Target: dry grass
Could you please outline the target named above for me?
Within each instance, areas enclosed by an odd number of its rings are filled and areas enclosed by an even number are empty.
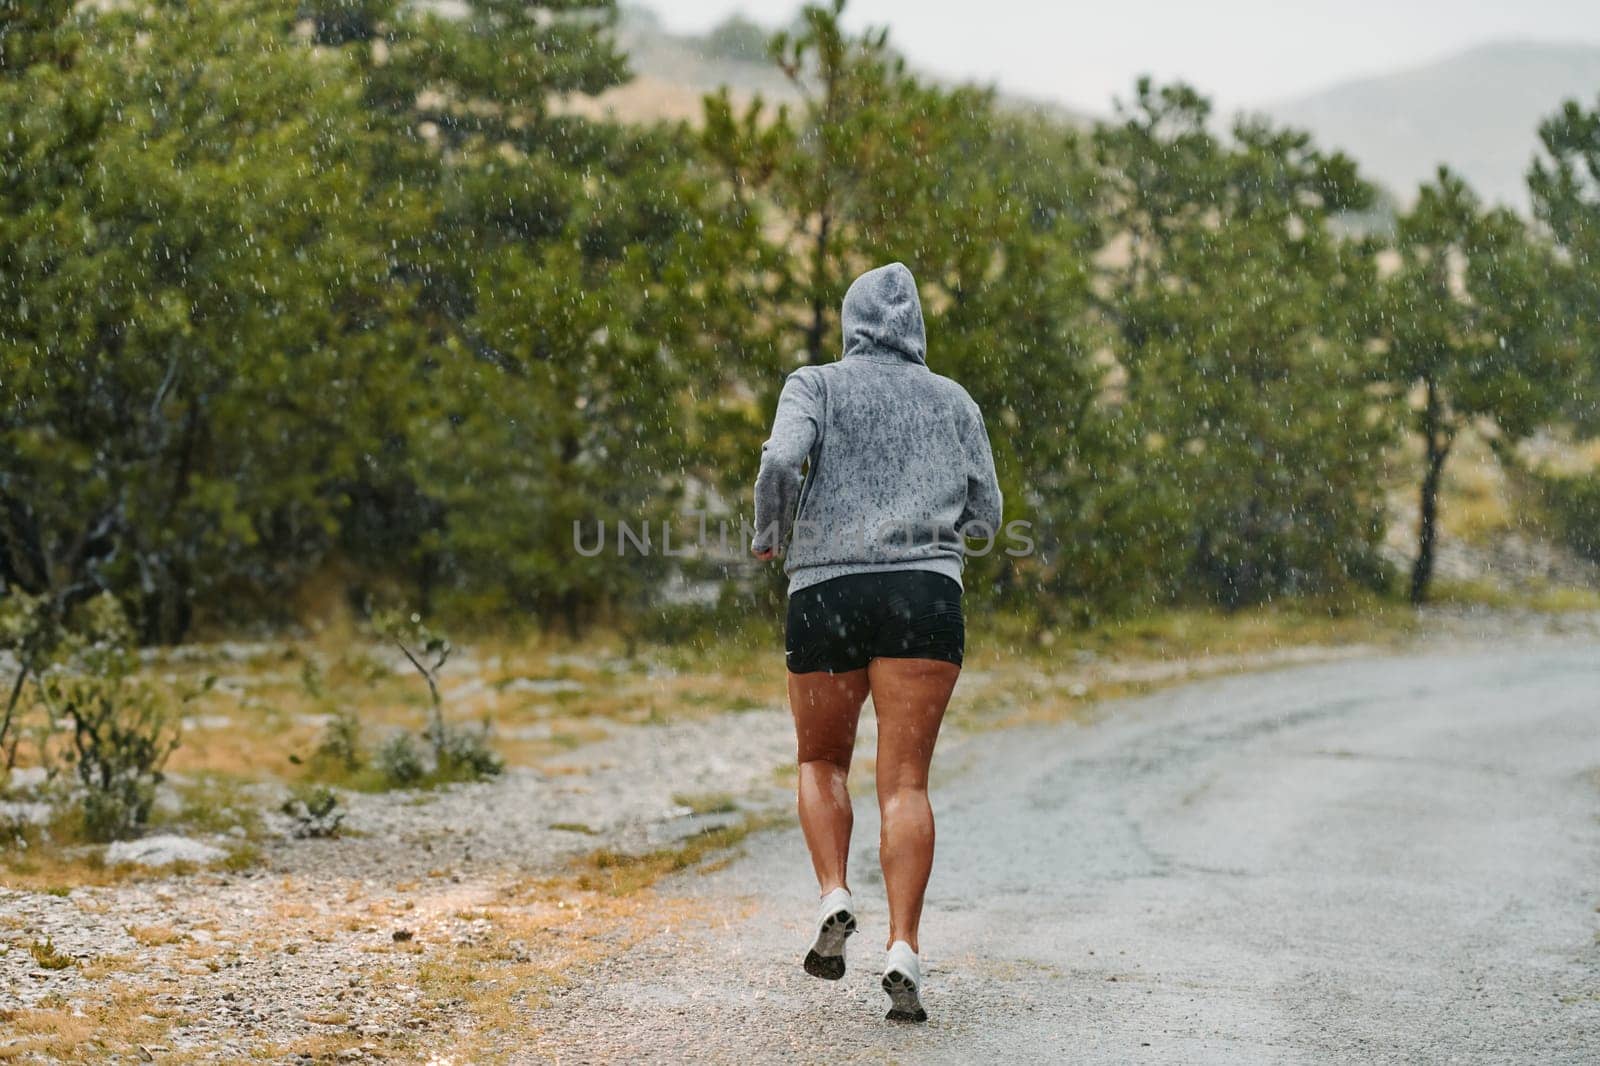
[[[575,884],[579,890],[617,896],[626,896],[652,886],[663,877],[696,865],[708,858],[733,848],[753,832],[786,823],[786,817],[765,813],[747,815],[734,824],[708,828],[675,845],[638,855],[632,855],[605,848],[599,849],[580,859],[576,865]]]
[[[167,925],[129,925],[125,930],[131,938],[141,945],[147,947],[160,947],[178,943],[188,939],[186,934]]]
[[[134,1059],[136,1045],[159,1044],[171,1027],[165,1011],[155,1003],[149,991],[121,981],[98,994],[77,1001],[4,1012],[4,1030],[10,1038],[0,1049],[0,1061],[80,1063],[101,1062],[115,1056]]]

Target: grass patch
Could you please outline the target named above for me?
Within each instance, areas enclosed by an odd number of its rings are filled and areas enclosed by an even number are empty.
[[[58,951],[51,938],[31,942],[29,949],[30,954],[37,965],[46,970],[61,970],[75,966],[74,957]]]
[[[693,815],[705,815],[736,812],[738,808],[738,803],[732,794],[725,792],[712,792],[708,793],[687,794],[677,793],[672,796],[672,802],[677,805],[687,807]]]
[[[186,940],[186,935],[170,926],[160,925],[131,925],[126,927],[126,933],[143,947],[155,947],[166,946]]]
[[[1308,645],[1336,646],[1363,643],[1391,643],[1419,632],[1420,624],[1414,611],[1402,603],[1368,595],[1354,599],[1256,608],[1230,612],[1214,608],[1182,607],[1105,622],[1083,630],[1041,630],[1030,619],[998,613],[976,628],[975,654],[967,660],[981,666],[995,666],[1018,660],[1040,659],[1042,665],[1072,664],[1074,651],[1093,658],[1161,660],[1219,655],[1240,655]]]
[[[1526,589],[1510,589],[1485,582],[1435,581],[1431,601],[1436,606],[1476,606],[1504,610],[1523,610],[1554,614],[1600,611],[1600,590],[1548,585]]]
[[[21,1062],[86,1063],[133,1058],[136,1044],[159,1045],[171,1026],[149,992],[119,982],[101,995],[72,1003],[54,1002],[7,1012],[4,1028],[8,1038],[0,1052],[0,1059]]]
[[[576,885],[583,890],[601,892],[615,896],[625,896],[652,886],[664,877],[694,866],[709,857],[736,846],[752,833],[784,823],[785,819],[773,814],[748,814],[736,823],[703,829],[677,844],[636,855],[623,853],[609,848],[600,849],[577,861]]]

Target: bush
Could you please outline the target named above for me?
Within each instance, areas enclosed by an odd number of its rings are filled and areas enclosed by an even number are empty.
[[[1553,533],[1558,541],[1584,558],[1600,563],[1600,473],[1569,476],[1541,475],[1537,477],[1542,504]]]
[[[25,699],[29,684],[53,655],[62,638],[55,609],[47,598],[10,590],[0,602],[0,648],[10,652],[15,661],[16,673],[4,690],[4,703],[0,710],[0,783],[5,773],[15,768],[26,729],[24,725],[28,705]]]
[[[345,814],[339,807],[339,798],[333,790],[325,786],[302,786],[296,788],[281,809],[294,820],[293,835],[298,838],[328,838],[337,836]]]
[[[500,773],[504,764],[488,747],[489,722],[485,721],[480,732],[467,731],[448,724],[445,718],[439,672],[450,657],[453,647],[446,637],[424,625],[419,614],[391,611],[378,613],[373,620],[374,628],[397,646],[427,684],[430,701],[430,713],[424,736],[433,753],[433,772],[437,780],[475,780]],[[406,754],[397,748],[393,753],[396,768],[411,773]],[[386,769],[385,776],[399,784],[408,783]],[[386,748],[397,743],[392,739]],[[420,756],[415,756],[420,769]]]
[[[393,787],[409,787],[421,782],[426,773],[421,751],[414,737],[407,732],[397,732],[389,737],[377,751],[376,764],[386,783]]]
[[[360,724],[355,715],[347,711],[339,711],[334,713],[325,728],[312,757],[314,767],[322,772],[353,773],[361,769],[365,763],[365,756],[360,743]]]
[[[452,727],[446,729],[438,746],[436,776],[442,780],[478,780],[500,774],[504,767],[503,760],[488,747],[489,726],[486,721],[480,731]]]
[[[128,835],[148,821],[163,766],[180,741],[175,719],[151,687],[132,678],[135,659],[130,649],[132,633],[117,601],[105,593],[85,606],[82,631],[71,638],[74,651],[64,662],[39,676],[39,692],[54,727],[70,726],[71,748],[67,757],[85,791],[82,807],[85,834],[93,840],[111,840]]]

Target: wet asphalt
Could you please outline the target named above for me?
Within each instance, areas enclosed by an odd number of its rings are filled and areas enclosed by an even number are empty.
[[[938,853],[922,931],[928,1025],[890,1024],[878,980],[887,920],[876,862],[877,815],[870,789],[858,785],[851,876],[861,922],[842,982],[818,982],[800,970],[816,894],[798,829],[752,838],[743,858],[712,874],[690,874],[663,885],[663,893],[693,896],[696,919],[666,927],[579,980],[531,1021],[543,1034],[526,1048],[526,1061],[613,1062],[1600,1063],[1600,644],[1552,639],[1348,661],[1199,683],[1108,706],[1095,724],[1031,728],[967,738],[934,766]]]

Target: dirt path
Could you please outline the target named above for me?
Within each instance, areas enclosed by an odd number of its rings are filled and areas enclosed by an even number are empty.
[[[1025,729],[977,738],[944,760],[937,795],[940,853],[923,932],[931,1024],[924,1028],[889,1025],[876,979],[885,919],[875,862],[876,820],[868,795],[860,795],[851,873],[864,921],[845,980],[835,985],[806,978],[799,967],[813,891],[797,831],[766,834],[726,870],[664,886],[691,901],[650,938],[604,964],[525,1022],[543,1036],[512,1056],[522,1062],[702,1061],[1129,1062],[1595,1062],[1600,1055],[1600,646],[1592,637],[1328,664],[1196,684],[1121,705],[1095,726]]]

